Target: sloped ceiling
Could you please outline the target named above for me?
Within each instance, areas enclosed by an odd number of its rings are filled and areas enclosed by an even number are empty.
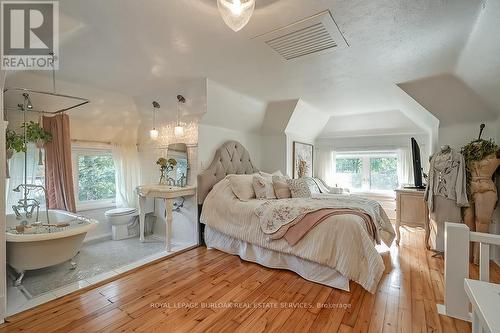
[[[500,28],[500,1],[496,0],[485,1],[485,8],[481,12],[476,24],[460,57],[456,70],[456,74],[483,99],[489,109],[493,110],[500,115],[500,41],[498,32]]]
[[[476,121],[485,121],[494,120],[497,115],[484,101],[478,94],[459,78],[452,74],[445,74],[399,84],[402,89],[440,120],[440,125],[446,125]]]
[[[424,133],[424,129],[410,119],[399,110],[384,111],[361,114],[354,115],[332,116],[323,129],[319,137],[324,138],[375,136]]]
[[[235,34],[221,20],[214,0],[163,1],[109,0],[66,0],[59,3],[62,15],[70,17],[74,29],[68,28],[72,35],[61,44],[59,76],[65,80],[134,96],[161,91],[161,82],[188,78],[207,77],[238,92],[267,102],[300,98],[315,108],[331,114],[362,113],[396,109],[394,84],[452,70],[474,22],[479,6],[479,0],[432,1],[426,0],[399,1],[387,0],[322,0],[314,1],[292,0],[258,0],[254,14],[247,27]],[[263,43],[257,42],[253,37],[326,10],[330,10],[351,47],[322,55],[307,57],[289,62],[283,60]]]

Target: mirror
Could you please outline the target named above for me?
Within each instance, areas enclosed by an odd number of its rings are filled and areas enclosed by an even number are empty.
[[[167,159],[173,158],[177,162],[173,170],[169,171],[168,176],[169,177],[175,180],[175,185],[178,186],[183,187],[187,185],[188,162],[187,155],[187,148],[186,144],[182,143],[169,144],[167,154]]]

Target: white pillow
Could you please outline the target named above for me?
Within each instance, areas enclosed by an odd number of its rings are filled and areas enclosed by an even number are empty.
[[[233,192],[239,200],[246,201],[256,198],[255,192],[253,186],[253,178],[254,174],[246,174],[242,175],[232,174],[227,176],[227,178],[230,182],[231,188]]]
[[[257,199],[276,199],[276,197],[273,186],[272,177],[270,181],[268,178],[267,178],[257,174],[253,176],[253,186],[256,196]]]
[[[278,176],[283,177],[282,171],[278,170],[272,173],[272,174],[261,171],[259,173],[261,176],[270,179],[271,181],[273,176]]]

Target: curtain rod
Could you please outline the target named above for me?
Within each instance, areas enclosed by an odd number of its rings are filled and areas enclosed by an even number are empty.
[[[110,145],[114,144],[112,142],[98,141],[93,140],[75,139],[71,139],[71,142],[78,143],[92,143],[103,144]]]

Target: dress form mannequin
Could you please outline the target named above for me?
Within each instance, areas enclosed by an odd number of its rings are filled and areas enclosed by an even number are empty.
[[[469,168],[471,175],[470,191],[474,202],[472,205],[464,210],[464,222],[468,225],[471,230],[488,233],[492,219],[492,217],[497,201],[497,191],[496,186],[492,179],[492,176],[500,165],[500,150],[495,154],[491,154],[480,161],[472,162]],[[478,244],[474,244],[472,253],[474,263],[478,263],[479,257],[479,249]]]
[[[463,217],[470,230],[479,232],[488,233],[498,198],[496,185],[492,178],[500,164],[500,148],[492,141],[481,140],[481,136],[486,124],[481,124],[478,139],[474,141],[462,148],[462,152],[469,152],[473,151],[477,154],[470,154],[468,169],[470,180],[470,194],[472,198],[470,206],[464,209]],[[477,265],[479,261],[479,244],[471,244],[470,259]],[[488,154],[481,159],[476,158],[482,155],[477,155],[479,151]]]
[[[428,204],[429,210],[429,214],[430,244],[428,244],[431,250],[438,253],[444,252],[444,246],[445,222],[462,223],[461,207],[468,206],[468,202],[466,194],[466,185],[465,162],[461,154],[453,150],[447,145],[442,145],[440,151],[433,155],[430,160],[430,165],[428,183],[424,197]]]

